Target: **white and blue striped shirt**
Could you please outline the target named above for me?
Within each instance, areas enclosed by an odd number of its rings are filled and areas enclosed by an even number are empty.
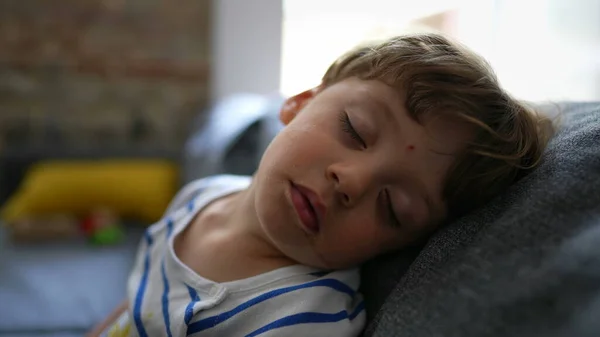
[[[111,336],[255,336],[356,336],[361,333],[366,319],[362,297],[358,292],[359,274],[357,269],[327,272],[300,265],[286,267],[245,279],[222,283],[212,282],[195,273],[178,259],[173,250],[173,237],[182,231],[199,211],[213,199],[247,188],[251,178],[224,175],[199,180],[189,184],[178,193],[167,210],[165,217],[147,230],[140,246],[133,270],[128,283],[129,308],[104,335]]]

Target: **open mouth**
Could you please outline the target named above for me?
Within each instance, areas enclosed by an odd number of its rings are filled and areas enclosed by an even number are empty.
[[[302,188],[292,183],[291,186],[291,200],[294,207],[302,224],[304,229],[311,234],[316,234],[319,230],[319,221],[317,213],[315,209],[308,196],[304,192],[303,194]]]

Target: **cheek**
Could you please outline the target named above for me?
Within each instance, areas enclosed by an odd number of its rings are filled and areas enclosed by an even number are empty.
[[[354,215],[352,218],[340,223],[336,226],[326,233],[326,239],[322,244],[326,260],[339,263],[343,265],[354,265],[359,264],[388,250],[391,244],[390,239],[392,236],[379,224],[370,219],[363,217]]]
[[[303,167],[303,171],[307,168],[315,168],[321,166],[327,158],[340,151],[328,125],[307,125],[298,123],[287,126],[272,142],[265,152],[263,159],[265,165],[270,166],[274,165],[279,166],[285,165],[285,170],[292,175],[295,168]]]

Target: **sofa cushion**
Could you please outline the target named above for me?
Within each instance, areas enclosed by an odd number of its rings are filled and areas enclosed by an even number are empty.
[[[600,103],[566,104],[560,107],[564,115],[561,130],[549,145],[544,162],[537,170],[520,181],[485,207],[458,220],[436,233],[412,261],[405,252],[370,262],[363,269],[363,278],[368,279],[363,288],[371,318],[364,335],[371,336],[598,336],[600,329],[600,226]]]

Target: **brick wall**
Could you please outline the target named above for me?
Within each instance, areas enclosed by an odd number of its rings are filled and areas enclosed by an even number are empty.
[[[49,146],[85,149],[136,148],[174,150],[180,147],[193,116],[206,105],[208,97],[208,80],[210,24],[210,0],[1,0],[0,5],[0,150]]]

